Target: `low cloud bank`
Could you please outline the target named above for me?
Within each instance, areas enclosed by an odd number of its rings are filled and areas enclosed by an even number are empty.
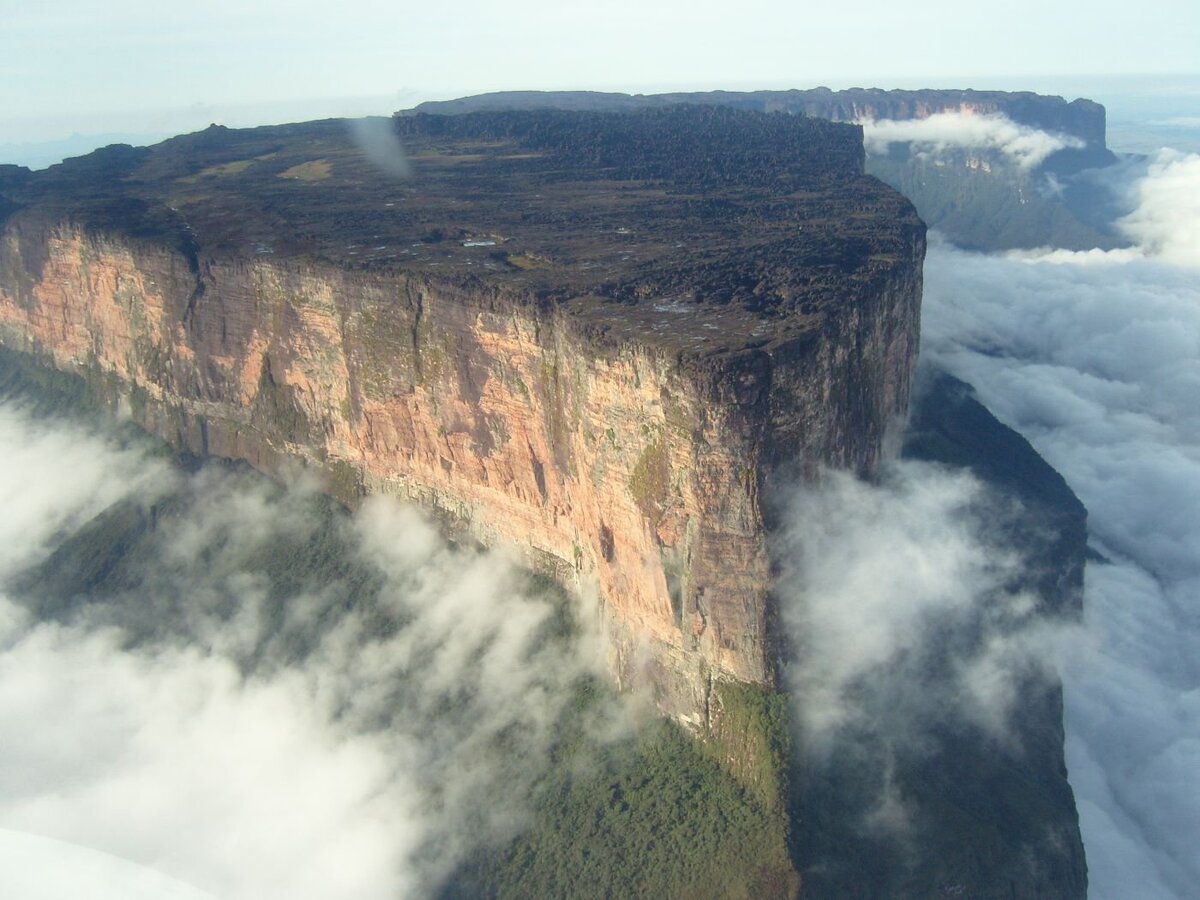
[[[557,715],[572,700],[575,681],[598,670],[585,636],[572,641],[549,639],[559,627],[556,607],[503,555],[450,548],[418,513],[384,498],[372,499],[347,525],[321,515],[311,485],[284,491],[226,470],[207,470],[186,480],[145,457],[75,429],[39,425],[0,407],[0,454],[7,507],[0,604],[0,730],[21,737],[0,748],[0,830],[49,838],[148,867],[222,899],[428,896],[465,853],[521,827],[529,787],[544,763]],[[130,575],[129,588],[87,598],[68,614],[40,620],[18,594],[19,571],[39,562],[67,534],[123,495],[137,508],[173,489],[152,539],[155,553]],[[263,564],[307,573],[308,559],[279,560],[322,528],[333,528],[359,565],[280,589],[262,574]],[[27,867],[0,872],[0,893],[10,893],[31,875]],[[117,885],[92,884],[90,897],[127,896]]]
[[[1022,169],[1033,169],[1058,150],[1070,148],[1083,148],[1084,142],[1072,136],[1044,131],[1016,123],[1002,114],[974,114],[962,112],[943,112],[921,119],[897,120],[865,120],[860,122],[864,130],[864,142],[868,153],[883,155],[894,143],[911,143],[916,152],[935,154],[951,150],[997,150],[1008,156]]]
[[[1067,657],[1066,688],[1069,769],[1080,810],[1093,898],[1182,898],[1198,896],[1200,824],[1200,442],[1200,286],[1196,279],[1200,158],[1167,152],[1155,158],[1132,192],[1138,206],[1122,224],[1141,244],[1132,250],[1078,253],[1059,251],[983,257],[934,242],[926,263],[923,352],[928,359],[976,386],[981,399],[1001,420],[1020,430],[1067,480],[1089,509],[1091,541],[1106,561],[1088,563],[1085,618],[1088,639]]]

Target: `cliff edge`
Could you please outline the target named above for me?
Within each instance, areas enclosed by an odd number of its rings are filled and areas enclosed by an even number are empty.
[[[331,491],[349,502],[364,492],[393,492],[443,514],[452,528],[485,542],[511,545],[574,589],[598,595],[613,669],[621,683],[649,683],[664,711],[701,729],[710,726],[712,685],[723,680],[772,684],[775,651],[761,491],[780,466],[828,464],[870,473],[879,462],[885,425],[905,411],[917,347],[924,227],[907,201],[863,172],[861,130],[855,126],[724,108],[669,107],[623,114],[542,110],[307,124],[233,131],[215,127],[143,150],[116,145],[37,173],[7,172],[0,184],[0,344],[86,378],[96,396],[182,449],[248,461],[266,472],[295,459],[325,472]]]

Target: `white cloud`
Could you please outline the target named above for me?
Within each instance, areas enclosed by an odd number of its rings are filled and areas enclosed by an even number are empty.
[[[79,426],[36,424],[12,404],[0,405],[0,435],[12,435],[20,439],[5,442],[0,478],[0,504],[6,513],[0,519],[0,578],[7,576],[45,546],[61,530],[77,527],[132,490],[148,498],[164,491],[174,482],[168,467],[136,453],[121,453],[115,440]]]
[[[1200,267],[1200,155],[1163,150],[1151,161],[1147,176],[1136,183],[1133,189],[1134,210],[1117,224],[1149,254],[1175,264]]]
[[[1072,136],[1044,131],[1016,123],[1002,114],[978,114],[963,112],[943,112],[921,119],[895,120],[865,120],[861,122],[864,130],[864,142],[868,153],[885,154],[892,143],[913,143],[915,151],[935,154],[951,150],[997,150],[1012,158],[1021,168],[1030,169],[1039,165],[1057,150],[1084,147],[1084,142]]]
[[[412,893],[419,883],[404,857],[415,853],[427,823],[419,808],[420,782],[403,773],[412,756],[378,738],[339,735],[312,698],[312,687],[300,672],[244,683],[231,661],[196,650],[170,650],[154,656],[123,651],[118,632],[84,633],[42,625],[22,637],[0,660],[0,681],[5,683],[0,718],[6,733],[25,735],[20,747],[7,751],[0,818],[7,828],[50,836],[152,866],[225,898],[362,896],[381,897]]]
[[[1200,837],[1200,511],[1200,286],[1194,272],[1199,211],[1195,199],[1200,157],[1165,154],[1154,160],[1133,192],[1139,207],[1123,224],[1142,243],[1128,251],[1073,253],[1059,251],[999,256],[969,254],[935,242],[926,264],[923,354],[977,387],[981,398],[1001,419],[1021,431],[1064,476],[1088,507],[1092,542],[1110,561],[1088,564],[1085,615],[1089,639],[1066,658],[1068,761],[1089,857],[1092,898],[1195,897],[1200,865],[1194,849]]]

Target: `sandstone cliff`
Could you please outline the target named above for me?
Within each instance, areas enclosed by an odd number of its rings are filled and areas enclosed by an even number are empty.
[[[88,378],[96,395],[181,448],[248,461],[266,472],[293,458],[324,470],[332,490],[348,501],[364,491],[394,492],[444,514],[451,526],[486,542],[511,545],[576,589],[598,595],[618,679],[652,683],[663,709],[699,727],[706,724],[711,684],[722,679],[772,683],[774,650],[761,491],[779,465],[826,463],[870,472],[879,460],[884,427],[905,409],[916,350],[924,230],[909,204],[862,173],[861,139],[856,127],[723,110],[670,109],[635,116],[547,113],[405,118],[386,137],[403,141],[411,178],[390,178],[338,122],[232,132],[215,128],[143,151],[117,147],[6,183],[0,263],[0,342]]]

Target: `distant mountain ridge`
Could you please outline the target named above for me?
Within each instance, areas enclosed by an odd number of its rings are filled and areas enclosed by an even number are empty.
[[[605,111],[617,111],[682,103],[729,106],[759,111],[798,114],[841,122],[857,122],[864,119],[921,119],[940,112],[968,110],[978,114],[1003,114],[1014,121],[1040,130],[1060,132],[1083,140],[1089,148],[1105,150],[1106,112],[1102,104],[1082,98],[1067,102],[1063,97],[1026,92],[986,91],[967,89],[892,90],[855,88],[836,91],[823,87],[811,89],[767,90],[744,92],[717,91],[646,94],[582,91],[521,91],[497,92],[444,101],[428,101],[396,114],[402,116],[424,113],[449,115],[488,110],[492,111],[548,108]]]
[[[908,196],[926,222],[963,247],[982,250],[1002,250],[1052,245],[1072,249],[1111,248],[1123,242],[1111,227],[1108,198],[1081,173],[1117,162],[1106,144],[1106,109],[1096,101],[1033,93],[960,89],[889,90],[861,87],[838,91],[820,87],[807,90],[722,91],[639,94],[581,91],[550,92],[520,91],[490,93],[446,101],[431,101],[396,113],[397,117],[547,109],[620,112],[682,104],[732,107],[745,110],[784,113],[847,123],[925,120],[940,113],[973,117],[1002,117],[1020,128],[1058,138],[1061,146],[1032,166],[1025,166],[995,147],[942,146],[934,153],[914,142],[894,142],[883,152],[872,152],[868,141],[866,171]]]

